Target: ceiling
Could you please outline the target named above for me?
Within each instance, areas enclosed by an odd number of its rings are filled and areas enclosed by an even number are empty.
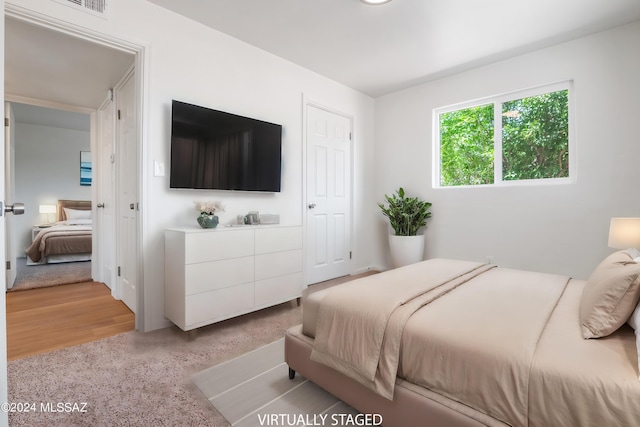
[[[640,19],[640,0],[394,0],[386,4],[370,6],[356,0],[150,0],[154,3],[265,50],[371,96],[375,97],[440,77],[614,27]]]
[[[134,55],[93,43],[58,32],[9,18],[5,18],[5,94],[35,99],[43,101],[96,110],[107,98],[108,90],[116,85],[123,77],[134,61]]]
[[[37,125],[77,130],[89,132],[90,128],[90,115],[83,113],[66,111],[38,106],[12,102],[12,111],[16,121],[22,123],[33,124]]]
[[[374,97],[470,68],[640,19],[640,0],[394,0],[384,5],[368,6],[356,0],[148,0],[174,11]],[[133,55],[10,18],[5,17],[5,94],[94,109],[105,100],[108,90],[118,82],[134,61]]]

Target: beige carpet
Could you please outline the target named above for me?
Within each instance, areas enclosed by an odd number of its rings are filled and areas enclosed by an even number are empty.
[[[189,379],[192,375],[209,367],[238,356],[282,337],[286,329],[301,321],[301,309],[291,302],[199,329],[195,337],[174,327],[147,333],[129,332],[98,341],[8,362],[9,402],[33,402],[39,410],[42,402],[87,403],[86,412],[49,412],[9,413],[10,426],[203,426],[229,426],[228,422],[214,408]]]
[[[359,413],[349,406],[298,374],[291,381],[288,376],[288,366],[284,361],[284,339],[275,342],[203,371],[193,376],[192,380],[217,410],[235,427],[248,427],[272,425],[274,420],[280,425],[302,425],[301,421],[311,421],[316,425],[339,425],[334,423],[348,416],[354,416]]]
[[[32,402],[38,410],[34,412],[9,412],[10,426],[229,426],[228,421],[212,406],[204,395],[190,380],[193,375],[206,369],[283,338],[285,330],[301,322],[302,310],[294,303],[290,302],[198,329],[195,337],[174,327],[146,333],[130,332],[90,343],[8,362],[8,402]],[[67,404],[87,403],[86,412],[63,412],[40,411],[41,405],[49,402]],[[348,276],[330,283],[335,284],[349,280]],[[316,284],[306,291],[315,291]],[[326,283],[317,287],[327,287]]]
[[[12,288],[8,289],[8,292],[55,286],[74,283],[89,282],[92,280],[91,275],[91,261],[74,262],[38,265],[26,265],[26,258],[18,258],[17,263],[17,274],[16,279]]]

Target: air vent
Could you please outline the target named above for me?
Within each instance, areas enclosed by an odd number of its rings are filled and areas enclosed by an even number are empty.
[[[67,5],[77,10],[80,10],[91,14],[96,16],[100,16],[106,19],[107,7],[107,0],[52,0],[56,2]]]

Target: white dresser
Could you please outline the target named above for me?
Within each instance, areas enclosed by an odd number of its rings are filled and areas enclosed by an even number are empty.
[[[185,229],[169,229],[165,231],[165,316],[179,327],[186,331],[300,297],[303,289],[302,230],[301,226],[272,226],[262,225],[246,227],[224,227],[208,230],[191,228]]]

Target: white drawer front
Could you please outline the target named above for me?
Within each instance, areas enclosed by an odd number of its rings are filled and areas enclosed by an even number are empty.
[[[187,264],[250,256],[254,254],[254,230],[234,230],[232,231],[215,231],[187,234],[185,237],[186,241],[185,248],[185,263]]]
[[[255,282],[255,303],[256,307],[260,307],[282,302],[301,296],[302,292],[302,273],[296,273],[258,281]]]
[[[302,227],[273,227],[275,228],[255,229],[255,253],[258,254],[269,253],[281,251],[285,251],[302,248]]]
[[[211,322],[222,320],[230,317],[238,313],[249,311],[254,305],[254,287],[253,283],[241,285],[209,292],[188,296],[186,300],[186,326],[207,322]]]
[[[189,295],[224,288],[254,281],[254,257],[244,257],[225,260],[202,263],[192,264],[187,265],[185,271],[185,294]]]
[[[293,251],[280,252],[258,255],[255,258],[255,279],[258,280],[285,275],[302,271],[302,250],[291,250]]]

